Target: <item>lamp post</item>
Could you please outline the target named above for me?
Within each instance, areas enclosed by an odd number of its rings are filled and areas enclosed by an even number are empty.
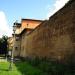
[[[14,23],[13,28],[13,50],[11,52],[11,56],[9,69],[10,70],[14,69],[13,68],[14,55],[15,45],[15,35],[16,27],[16,23]]]

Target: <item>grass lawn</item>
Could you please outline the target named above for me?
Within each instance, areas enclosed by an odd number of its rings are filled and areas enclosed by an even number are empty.
[[[20,62],[15,62],[13,65],[13,70],[11,71],[10,72],[9,67],[10,63],[8,62],[0,62],[0,75],[75,75],[75,66],[73,65],[72,67],[72,64],[68,65],[60,64],[61,63],[49,62],[50,63],[42,61],[40,63],[40,60],[37,64],[37,61],[27,62],[29,61],[18,61]]]
[[[16,62],[13,66],[13,70],[11,72],[9,69],[9,62],[0,62],[0,75],[40,75],[38,74],[43,75],[47,75],[38,69],[32,66],[26,62]]]
[[[0,62],[0,75],[21,75],[21,74],[17,69],[15,65],[13,65],[13,70],[11,72],[9,69],[9,64],[10,66],[9,62]]]

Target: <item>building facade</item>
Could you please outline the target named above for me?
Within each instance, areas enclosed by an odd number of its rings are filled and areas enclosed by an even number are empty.
[[[13,37],[9,37],[8,40],[8,49],[11,50],[13,49]]]
[[[25,40],[23,39],[25,39],[25,35],[29,34],[30,32],[34,30],[37,26],[39,26],[41,22],[44,22],[42,20],[28,19],[23,19],[22,18],[21,23],[14,23],[14,25],[16,25],[15,38],[15,46],[14,44],[15,47],[14,56],[21,56],[19,55],[23,52],[20,52],[26,49],[25,48],[24,44]]]

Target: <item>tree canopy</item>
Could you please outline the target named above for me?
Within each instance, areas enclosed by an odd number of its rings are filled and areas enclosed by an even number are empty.
[[[7,54],[8,42],[7,43],[8,37],[4,35],[4,37],[3,35],[1,39],[0,37],[0,54]]]

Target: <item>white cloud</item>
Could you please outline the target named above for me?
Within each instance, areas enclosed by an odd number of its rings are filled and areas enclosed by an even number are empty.
[[[12,32],[12,30],[9,26],[4,12],[2,11],[0,11],[0,36],[1,38],[3,34],[4,35],[11,36]]]
[[[60,9],[70,0],[55,0],[55,3],[53,4],[53,8],[50,8],[49,4],[48,7],[49,7],[48,10],[47,18],[48,18]]]

